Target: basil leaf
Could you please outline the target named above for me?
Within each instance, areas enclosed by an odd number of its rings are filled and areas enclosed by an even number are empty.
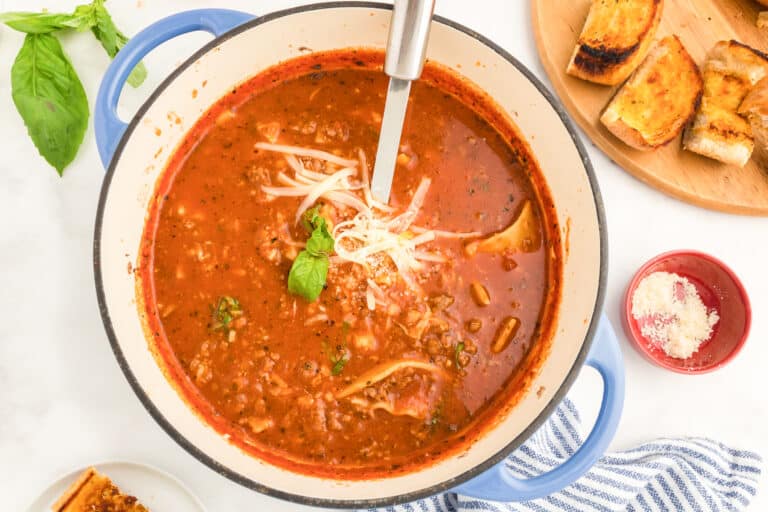
[[[309,231],[313,231],[318,220],[316,219],[323,219],[319,214],[320,206],[316,205],[304,212],[302,218],[305,229]]]
[[[93,9],[95,21],[91,29],[96,38],[98,39],[110,58],[114,58],[130,39],[118,30],[111,16],[104,6],[102,1],[96,0],[93,5]],[[147,71],[143,62],[139,62],[134,68],[126,81],[133,87],[138,87],[143,83],[147,76]]]
[[[68,29],[84,30],[90,28],[89,20],[86,16],[78,15],[77,9],[74,14],[68,14],[21,12],[12,12],[0,14],[0,22],[5,24],[11,28],[18,31],[30,34],[39,34],[48,33],[63,29]]]
[[[76,7],[72,15],[75,19],[79,20],[79,25],[75,28],[79,31],[91,30],[97,24],[96,13],[98,0],[95,0],[93,3],[80,5]]]
[[[85,91],[73,67],[65,55],[57,38],[50,34],[27,34],[11,70],[11,80],[13,101],[27,128],[30,136],[41,155],[61,174],[66,166],[72,162],[83,139],[87,126],[89,110]]]
[[[310,253],[316,256],[324,254],[330,254],[334,249],[334,241],[328,229],[326,219],[319,215],[319,206],[316,206],[306,211],[303,219],[306,228],[312,231],[311,235],[307,242],[306,250]]]
[[[306,250],[311,254],[317,256],[330,254],[334,249],[334,241],[328,230],[325,220],[321,216],[322,221],[321,225],[313,231],[310,237],[307,241]]]
[[[334,241],[328,229],[326,220],[318,214],[319,206],[306,211],[303,217],[305,227],[313,231],[307,241],[306,248],[299,253],[290,270],[288,281],[289,292],[302,296],[312,303],[317,299],[325,286],[329,264],[329,255],[334,249]]]
[[[306,251],[301,251],[297,256],[292,265],[288,278],[288,288],[290,293],[299,295],[311,302],[316,301],[325,286],[329,264],[328,256],[315,256]]]

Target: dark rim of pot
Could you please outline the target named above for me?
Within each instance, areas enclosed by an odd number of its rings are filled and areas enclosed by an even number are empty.
[[[134,116],[122,137],[111,160],[100,194],[96,218],[93,254],[96,290],[100,312],[112,349],[125,376],[143,405],[159,425],[180,445],[193,456],[216,472],[241,485],[266,495],[310,506],[356,509],[382,507],[406,503],[448,491],[497,465],[526,440],[546,421],[570,388],[582,367],[595,336],[603,305],[608,262],[606,223],[603,204],[596,177],[587,153],[562,105],[532,72],[508,52],[474,30],[435,14],[433,20],[468,35],[491,49],[511,64],[531,82],[557,113],[578,151],[592,188],[598,220],[601,247],[599,285],[590,326],[579,354],[560,387],[551,400],[525,430],[498,452],[482,463],[458,476],[421,490],[375,499],[343,500],[308,497],[271,488],[265,483],[255,481],[224,466],[205,453],[180,433],[153,403],[134,375],[125,358],[113,328],[107,306],[100,263],[103,216],[111,182],[122,151],[141,118],[174,79],[207,52],[238,34],[279,18],[299,13],[332,8],[365,8],[391,10],[391,5],[364,1],[338,1],[302,6],[275,12],[258,17],[235,28],[207,43],[170,74],[149,97]]]

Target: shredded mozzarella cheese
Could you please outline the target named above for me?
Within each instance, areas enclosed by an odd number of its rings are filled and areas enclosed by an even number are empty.
[[[358,163],[356,160],[342,158],[334,154],[319,150],[286,145],[282,145],[262,142],[257,142],[254,146],[258,149],[277,152],[285,154],[312,158],[325,161],[344,167],[356,167]]]
[[[374,311],[376,306],[376,302],[373,290],[369,287],[366,291],[366,304],[369,310]]]
[[[423,268],[424,262],[442,264],[449,260],[440,254],[420,247],[433,241],[438,237],[458,239],[479,236],[478,232],[457,233],[440,230],[433,230],[413,225],[423,205],[431,184],[431,179],[423,178],[415,190],[408,206],[400,214],[395,214],[395,208],[377,201],[372,197],[367,159],[363,150],[358,150],[357,160],[348,159],[321,150],[260,142],[254,146],[258,149],[281,153],[295,176],[291,177],[282,172],[278,173],[277,180],[282,186],[262,186],[263,192],[274,197],[303,197],[294,220],[299,221],[306,210],[322,197],[338,206],[348,207],[358,213],[351,219],[337,223],[332,230],[336,255],[331,259],[332,263],[351,262],[370,269],[380,263],[382,257],[388,257],[406,284],[413,288],[417,288],[412,273]],[[387,305],[387,296],[380,287],[368,278],[369,287],[366,292],[366,302],[369,309],[374,309],[377,303]],[[299,157],[320,160],[332,164],[328,174],[307,169]]]

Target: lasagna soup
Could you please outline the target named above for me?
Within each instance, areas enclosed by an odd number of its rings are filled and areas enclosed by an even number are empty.
[[[483,93],[446,69],[428,62],[422,79],[413,84],[389,205],[375,200],[369,188],[388,79],[381,70],[384,54],[370,49],[309,54],[270,69],[237,87],[205,113],[178,148],[158,183],[145,228],[139,265],[139,297],[155,356],[183,397],[207,423],[252,455],[292,471],[345,479],[382,477],[414,470],[461,451],[509,412],[546,358],[560,292],[560,242],[552,203],[534,159],[505,114]]]

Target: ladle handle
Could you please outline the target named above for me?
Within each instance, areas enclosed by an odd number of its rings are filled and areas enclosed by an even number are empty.
[[[415,80],[420,77],[424,64],[431,21],[434,8],[435,0],[394,0],[384,68],[385,73],[391,77],[406,80]]]

